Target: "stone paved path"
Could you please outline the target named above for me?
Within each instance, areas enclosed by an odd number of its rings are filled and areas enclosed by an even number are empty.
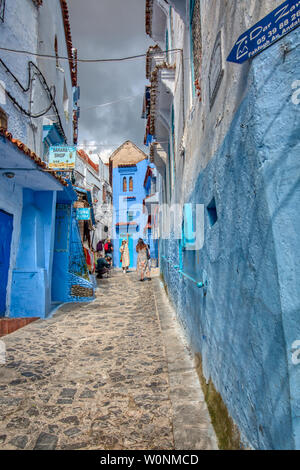
[[[51,318],[45,321],[37,321],[3,338],[7,349],[6,365],[0,366],[0,449],[164,449],[181,449],[216,448],[216,442],[202,394],[187,350],[182,342],[158,278],[142,283],[137,281],[134,272],[125,276],[116,272],[112,278],[100,280],[96,301],[89,304],[69,304],[64,306]]]

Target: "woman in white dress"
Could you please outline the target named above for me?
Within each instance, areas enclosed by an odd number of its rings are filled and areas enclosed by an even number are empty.
[[[126,240],[123,240],[120,248],[121,256],[122,269],[124,274],[126,273],[129,267],[130,263],[130,259],[128,243]]]

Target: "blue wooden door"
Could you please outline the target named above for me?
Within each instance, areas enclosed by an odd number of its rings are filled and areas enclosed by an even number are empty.
[[[6,305],[6,293],[7,287],[10,257],[11,244],[13,225],[13,216],[1,210],[0,211],[0,317],[3,317],[5,315]]]

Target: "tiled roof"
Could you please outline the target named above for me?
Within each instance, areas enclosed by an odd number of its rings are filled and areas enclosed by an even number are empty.
[[[151,36],[152,26],[152,20],[153,4],[153,0],[146,0],[145,22],[145,26],[146,34],[147,34],[150,36]]]
[[[155,193],[152,194],[147,196],[146,196],[144,200],[146,201],[147,199],[151,198],[157,194]]]
[[[154,157],[155,145],[157,145],[157,143],[155,142],[153,142],[150,147],[149,156],[149,161],[152,163],[154,163]]]
[[[93,162],[86,153],[83,149],[81,149],[77,151],[77,152],[81,158],[85,161],[98,173],[99,171],[99,165]]]
[[[137,224],[137,222],[120,222],[115,224],[117,225],[115,226],[136,226]]]
[[[150,46],[147,52],[146,59],[146,78],[149,79],[150,79],[151,73],[151,67],[152,57],[156,55],[154,54],[159,54],[163,55],[163,53],[161,49],[158,45],[153,45],[155,46]]]
[[[146,186],[148,178],[151,176],[152,176],[152,170],[150,166],[148,166],[146,172],[144,182],[144,186]]]
[[[151,78],[151,97],[150,101],[151,105],[150,118],[150,133],[151,135],[155,135],[155,121],[156,111],[158,90],[159,72],[159,71],[164,69],[169,70],[175,70],[176,66],[174,63],[174,65],[170,65],[165,62],[164,63],[157,65],[152,73]]]
[[[131,141],[126,141],[118,148],[117,148],[109,158],[111,171],[112,171],[112,168],[116,168],[120,163],[118,162],[124,162],[124,164],[136,164],[143,160],[148,158],[146,154]]]
[[[118,165],[118,168],[127,168],[136,167],[136,164],[122,164]]]
[[[24,154],[28,156],[36,165],[43,169],[48,169],[47,164],[41,160],[41,158],[36,155],[36,153],[31,150],[23,143],[19,140],[13,138],[12,134],[2,128],[0,128],[0,136],[4,137],[5,139],[9,141],[15,146]],[[51,175],[61,183],[62,185],[66,186],[69,184],[61,177],[56,175],[54,171],[47,171],[47,173]]]
[[[75,86],[77,85],[77,73],[76,71],[77,67],[74,59],[72,41],[71,31],[69,17],[69,12],[68,7],[67,0],[60,0],[64,25],[66,40],[67,47],[69,60],[70,71],[72,80],[72,85]]]

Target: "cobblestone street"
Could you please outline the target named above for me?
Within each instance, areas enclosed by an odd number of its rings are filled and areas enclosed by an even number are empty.
[[[68,304],[59,309],[51,318],[45,321],[39,320],[3,338],[7,349],[6,364],[0,367],[0,448],[5,449],[160,449],[217,449],[216,441],[192,359],[181,337],[179,328],[158,277],[143,283],[137,281],[135,273],[123,274],[116,272],[111,278],[100,280],[96,300],[89,304]]]

